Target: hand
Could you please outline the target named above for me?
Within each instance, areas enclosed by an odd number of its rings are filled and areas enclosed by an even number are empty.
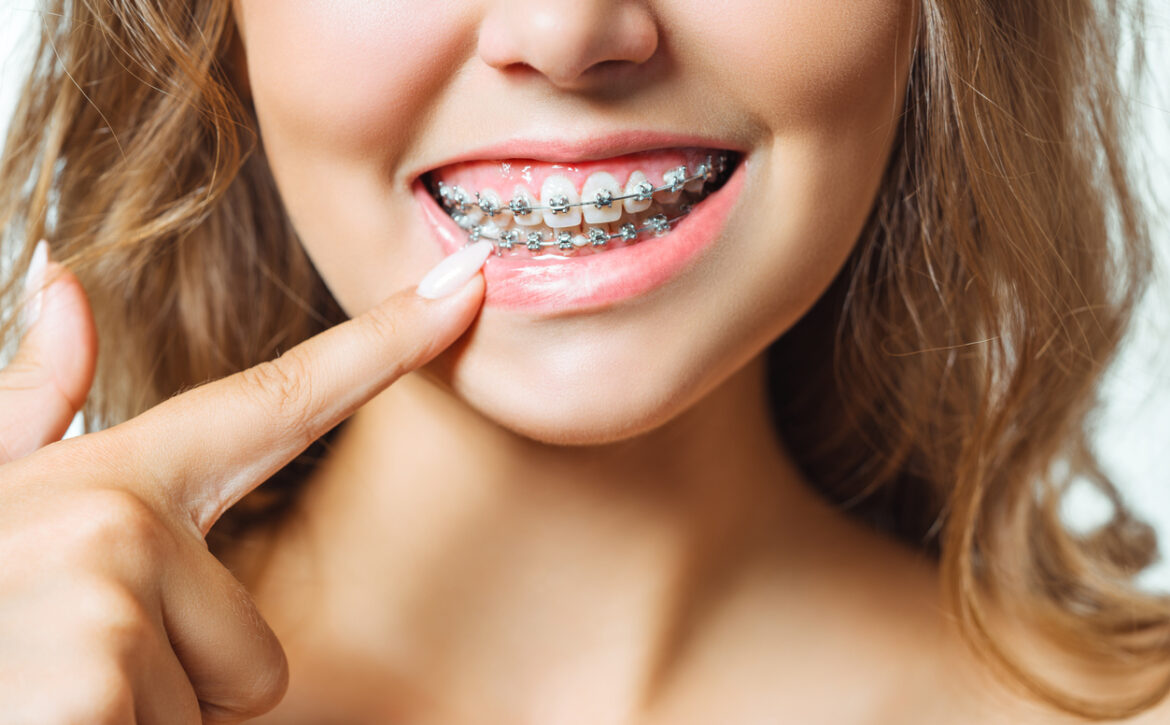
[[[397,378],[427,362],[457,338],[473,321],[484,295],[481,267],[486,251],[449,281],[458,288],[449,296],[431,301],[406,289],[362,315],[326,331],[271,361],[171,398],[135,418],[107,430],[57,442],[87,394],[94,370],[96,338],[87,299],[75,276],[49,262],[40,314],[25,336],[13,362],[0,373],[0,723],[123,723],[179,725],[240,722],[275,707],[288,683],[284,652],[241,584],[207,550],[203,536],[226,509]]]

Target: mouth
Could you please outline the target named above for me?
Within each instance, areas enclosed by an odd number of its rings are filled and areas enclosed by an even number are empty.
[[[739,150],[689,145],[642,150],[618,156],[577,161],[546,161],[494,153],[483,159],[465,158],[420,174],[411,186],[419,211],[444,252],[449,253],[468,243],[489,240],[495,251],[483,269],[487,287],[485,305],[552,316],[602,309],[645,294],[679,276],[717,242],[742,188],[750,157]]]
[[[610,159],[569,164],[551,164],[522,159],[460,162],[425,173],[421,182],[438,206],[466,233],[468,241],[490,240],[497,255],[559,258],[597,254],[665,236],[701,203],[724,185],[741,159],[737,152],[712,148],[687,147],[644,151]]]

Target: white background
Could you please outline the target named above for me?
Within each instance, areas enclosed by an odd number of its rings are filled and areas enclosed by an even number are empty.
[[[1143,153],[1151,167],[1151,185],[1156,191],[1161,212],[1156,215],[1156,235],[1160,256],[1159,278],[1140,311],[1135,333],[1107,380],[1106,392],[1107,404],[1096,435],[1097,445],[1108,471],[1114,475],[1128,501],[1159,529],[1164,559],[1144,574],[1141,581],[1148,587],[1170,592],[1170,374],[1170,150],[1170,31],[1170,8],[1162,5],[1163,0],[1154,0],[1151,4],[1147,41],[1154,77],[1149,87],[1134,92],[1141,105],[1150,148]],[[33,0],[0,0],[0,138],[6,126],[17,90],[21,62],[37,29]],[[1079,487],[1069,496],[1066,514],[1072,526],[1089,528],[1109,514],[1102,500],[1086,487]]]

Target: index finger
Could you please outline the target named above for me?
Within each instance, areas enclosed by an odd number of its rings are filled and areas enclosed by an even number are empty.
[[[478,275],[451,296],[431,300],[419,296],[412,288],[401,291],[365,313],[329,329],[297,345],[275,359],[177,395],[104,433],[122,437],[114,442],[117,450],[133,450],[136,458],[129,468],[148,489],[140,493],[167,507],[179,506],[204,535],[224,511],[302,452],[306,447],[408,371],[423,365],[458,338],[476,316],[484,295],[483,275]]]

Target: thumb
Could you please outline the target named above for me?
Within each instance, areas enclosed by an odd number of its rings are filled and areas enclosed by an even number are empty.
[[[96,330],[87,297],[78,279],[64,267],[48,260],[48,244],[42,240],[37,246],[26,281],[27,300],[22,311],[25,320],[26,332],[13,359],[0,373],[0,463],[24,456],[62,437],[74,415],[84,402],[93,379],[97,352]]]

